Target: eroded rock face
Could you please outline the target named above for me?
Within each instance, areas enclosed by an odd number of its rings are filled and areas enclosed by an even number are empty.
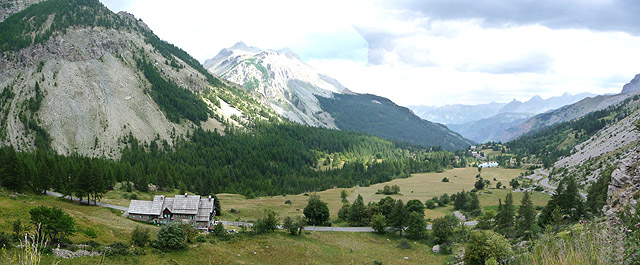
[[[639,74],[635,76],[633,80],[628,83],[629,84],[624,85],[623,89],[621,93],[624,94],[640,91],[640,74]]]
[[[640,191],[640,150],[636,150],[629,153],[626,158],[622,159],[612,174],[611,178],[611,182],[608,189],[608,194],[609,196],[608,205],[604,207],[607,214],[611,214],[615,212],[625,205],[629,205],[633,209],[638,202],[638,195]]]
[[[0,0],[0,22],[4,21],[5,19],[13,14],[17,13],[23,10],[32,5],[44,1],[42,0]]]

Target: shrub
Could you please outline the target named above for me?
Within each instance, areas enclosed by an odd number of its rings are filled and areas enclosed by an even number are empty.
[[[276,230],[279,223],[278,214],[275,212],[270,210],[266,210],[265,212],[265,216],[263,218],[259,218],[255,223],[253,227],[253,231],[257,234],[263,234],[275,231]]]
[[[286,199],[285,204],[290,205],[293,203],[289,200],[287,200]]]
[[[68,236],[72,235],[75,230],[75,223],[72,217],[59,208],[55,207],[41,206],[34,208],[29,211],[32,221],[37,228],[38,226],[38,237],[42,239],[43,235],[53,242],[59,242]]]
[[[235,208],[231,208],[230,211],[232,213],[238,213],[240,212],[235,209]]]
[[[370,224],[373,229],[378,233],[382,234],[385,232],[386,226],[386,221],[385,217],[381,214],[377,213],[378,214],[374,214],[371,218]]]
[[[427,200],[425,203],[426,208],[431,209],[437,208],[436,207],[435,202],[432,200]]]
[[[147,228],[141,228],[140,226],[136,226],[132,232],[131,235],[131,244],[138,247],[142,247],[146,246],[149,242],[150,234],[150,230]]]
[[[3,232],[0,232],[0,249],[4,248],[5,249],[11,249],[12,245],[12,241],[9,235]]]
[[[128,255],[129,253],[129,251],[127,245],[122,242],[113,242],[109,247],[109,249],[106,254],[108,256],[121,256]]]
[[[97,234],[95,230],[91,228],[90,228],[86,230],[85,229],[84,234],[87,236],[93,239],[97,238]]]
[[[138,198],[137,194],[133,193],[128,197],[132,200],[137,200]]]
[[[224,236],[226,235],[226,231],[222,222],[218,222],[214,228],[213,233],[213,235],[219,237]]]
[[[302,232],[306,223],[306,219],[305,221],[304,218],[299,216],[294,219],[289,216],[288,216],[284,219],[283,224],[283,228],[287,230],[291,235],[300,235]]]
[[[503,236],[492,231],[479,231],[473,234],[472,234],[465,249],[465,255],[464,260],[465,264],[478,265],[483,265],[487,260],[494,259],[502,264],[506,263],[507,259],[511,257],[513,254],[509,243]]]
[[[163,250],[167,251],[176,250],[180,250],[186,248],[186,246],[184,242],[186,234],[185,233],[180,225],[173,223],[164,226],[159,230],[157,238],[158,238],[158,247]]]
[[[411,249],[411,247],[412,247],[410,243],[407,239],[403,238],[401,239],[400,239],[398,244],[397,247],[401,249]]]
[[[203,243],[207,241],[206,237],[203,235],[199,235],[196,239],[197,242]]]
[[[446,177],[445,176],[442,180],[442,182],[449,182],[449,179]]]
[[[328,207],[326,203],[320,200],[319,196],[314,195],[309,199],[308,204],[303,211],[304,215],[307,220],[309,225],[325,225],[329,222],[330,213]]]

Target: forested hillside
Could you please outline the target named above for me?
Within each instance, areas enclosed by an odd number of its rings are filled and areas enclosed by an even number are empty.
[[[598,111],[593,112],[581,118],[571,121],[557,124],[529,134],[520,137],[508,143],[507,146],[514,153],[527,155],[531,154],[542,158],[545,167],[549,167],[560,157],[569,155],[575,152],[574,147],[580,143],[588,139],[594,135],[600,130],[608,125],[615,123],[628,116],[637,109],[637,102],[640,98],[640,95],[636,95],[627,99],[620,103]]]
[[[317,97],[323,109],[331,114],[339,128],[344,130],[361,132],[399,141],[407,142],[413,144],[427,146],[440,146],[446,150],[458,150],[465,149],[473,143],[458,134],[451,131],[442,125],[423,120],[414,114],[408,109],[397,105],[388,99],[370,94],[334,94],[334,98]]]
[[[10,145],[19,150],[51,149],[61,154],[80,154],[95,157],[119,157],[124,147],[120,139],[130,134],[146,144],[158,138],[173,144],[170,139],[187,133],[200,126],[209,130],[223,131],[225,127],[245,127],[257,121],[280,121],[281,117],[264,105],[261,98],[215,77],[203,68],[198,61],[181,49],[160,39],[140,20],[127,13],[114,14],[97,0],[50,0],[33,5],[9,17],[0,24],[0,145]]]
[[[132,181],[136,189],[146,191],[150,182],[162,189],[184,188],[204,195],[218,193],[240,193],[248,196],[289,194],[321,190],[334,187],[366,186],[400,177],[407,177],[409,173],[437,171],[453,166],[465,166],[455,161],[455,154],[443,151],[428,152],[423,149],[400,145],[375,137],[354,133],[289,124],[274,124],[262,123],[250,132],[228,130],[224,136],[199,129],[185,139],[176,138],[175,150],[171,150],[169,143],[158,140],[148,144],[142,143],[131,136],[121,140],[127,144],[120,161],[115,161],[77,156],[62,156],[40,151],[33,153],[17,153],[10,147],[2,148],[0,160],[12,162],[3,164],[0,176],[0,184],[15,190],[30,189],[37,192],[53,189],[65,194],[72,194],[85,197],[89,194],[98,197],[111,188],[116,181]],[[335,166],[322,169],[318,163],[324,161]]]

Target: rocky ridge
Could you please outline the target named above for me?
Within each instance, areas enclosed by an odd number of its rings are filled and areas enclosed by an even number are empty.
[[[89,25],[76,26],[55,32],[45,41],[22,49],[5,51],[0,56],[0,145],[11,145],[20,150],[33,150],[39,140],[49,141],[52,149],[61,154],[76,153],[89,156],[118,157],[126,144],[125,138],[132,136],[145,143],[166,141],[171,147],[175,139],[200,125],[211,130],[223,131],[226,125],[239,126],[255,118],[253,108],[264,108],[248,102],[238,96],[253,98],[240,90],[234,91],[223,82],[215,85],[200,71],[181,59],[187,57],[160,50],[149,41],[149,36],[155,36],[144,23],[127,13],[114,14],[96,1],[87,1],[87,8],[94,8],[95,13],[106,14],[107,18],[126,26],[120,28]],[[139,58],[147,58],[162,78],[190,91],[209,104],[213,115],[200,124],[184,119],[179,122],[172,122],[151,95],[152,85],[138,65]],[[32,30],[41,32],[51,24],[46,23]],[[53,16],[69,14],[54,13]],[[34,104],[39,99],[42,103]],[[15,15],[26,15],[22,12]]]
[[[204,67],[213,73],[231,82],[239,84],[248,90],[260,93],[266,97],[275,111],[292,121],[307,125],[337,129],[331,115],[322,110],[316,96],[331,97],[332,93],[352,93],[335,80],[319,73],[301,61],[291,50],[270,51],[248,46],[240,41],[232,47],[221,50],[219,54],[204,63]]]
[[[45,0],[0,0],[0,22],[4,21],[5,19],[11,15],[19,12],[34,4],[44,1]]]

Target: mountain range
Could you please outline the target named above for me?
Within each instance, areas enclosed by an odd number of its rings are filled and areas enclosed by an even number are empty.
[[[535,96],[524,102],[513,100],[508,103],[499,103],[493,102],[488,104],[472,105],[446,105],[438,108],[423,106],[410,106],[414,112],[418,113],[423,118],[436,122],[445,123],[447,127],[469,139],[477,142],[500,141],[505,142],[512,139],[522,134],[516,134],[504,133],[506,131],[519,126],[530,118],[538,114],[553,110],[576,102],[588,97],[593,97],[595,94],[585,93],[574,95],[566,93],[561,96],[543,99],[539,96]]]
[[[421,119],[408,109],[397,105],[390,100],[379,96],[354,93],[332,78],[317,71],[303,62],[291,50],[285,49],[276,51],[259,49],[240,42],[229,48],[222,49],[215,57],[204,62],[204,67],[216,75],[240,85],[249,91],[260,93],[267,99],[273,110],[290,120],[305,125],[353,131],[375,135],[388,139],[426,146],[440,146],[448,150],[460,149],[473,143],[442,125]]]

